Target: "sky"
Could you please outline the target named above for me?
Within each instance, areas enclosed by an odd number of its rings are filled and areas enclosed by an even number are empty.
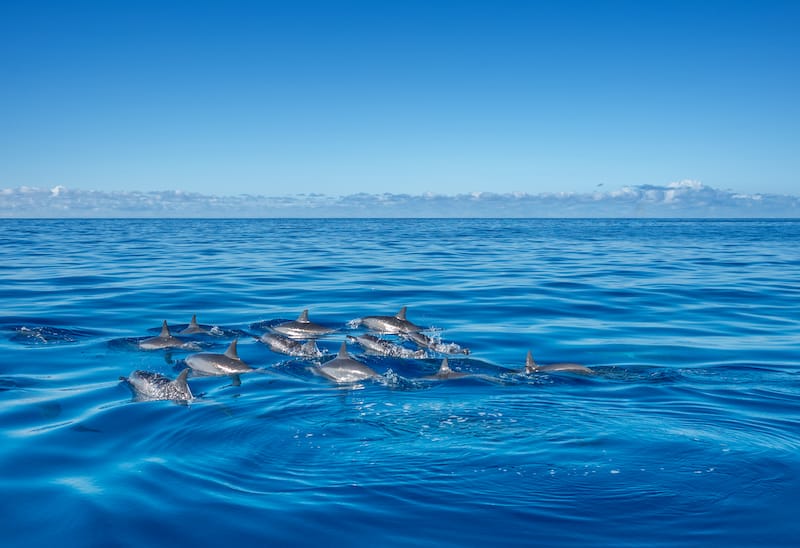
[[[212,196],[325,194],[458,195],[474,193],[525,194],[614,192],[693,181],[728,194],[800,195],[800,2],[680,1],[354,1],[38,1],[0,2],[0,187],[9,196],[23,196],[25,189],[65,189],[101,193],[174,192]]]

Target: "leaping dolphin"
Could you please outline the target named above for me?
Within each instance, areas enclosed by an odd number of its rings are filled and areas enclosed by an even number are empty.
[[[528,351],[526,358],[525,373],[530,374],[542,372],[557,372],[561,371],[585,374],[594,374],[594,371],[587,367],[576,363],[557,363],[540,366],[535,363],[531,351]]]
[[[258,340],[268,346],[271,350],[275,352],[292,356],[310,358],[321,357],[323,354],[318,347],[313,339],[303,344],[300,342],[276,333],[264,333]]]
[[[253,371],[251,367],[241,360],[237,352],[237,339],[234,339],[226,350],[224,354],[214,353],[198,353],[190,355],[186,358],[186,364],[195,371],[208,375],[218,376],[231,375],[235,378],[238,374]]]
[[[190,324],[184,329],[180,333],[181,335],[200,334],[207,334],[210,332],[201,326],[197,321],[196,315],[193,315]]]
[[[368,316],[361,319],[361,323],[371,330],[383,333],[394,334],[417,332],[424,330],[406,319],[407,306],[403,306],[395,316]]]
[[[444,358],[439,369],[436,374],[423,377],[423,379],[434,380],[446,380],[460,378],[471,375],[468,373],[460,372],[452,370],[449,366],[448,358]]]
[[[338,383],[350,383],[372,378],[376,378],[380,376],[372,369],[366,365],[354,359],[347,353],[346,342],[342,342],[340,349],[336,357],[315,369],[322,375]]]
[[[187,341],[171,335],[166,319],[164,320],[162,326],[161,332],[158,336],[145,339],[139,342],[139,346],[141,349],[148,350],[172,348],[178,348],[183,346]]]
[[[299,316],[296,320],[285,322],[277,325],[272,328],[273,330],[293,338],[306,339],[313,338],[317,338],[333,332],[334,330],[312,322],[308,319],[308,311],[306,308]]]
[[[357,336],[347,336],[347,340],[352,343],[357,343],[369,352],[380,355],[401,358],[423,358],[427,356],[424,350],[411,350],[402,346],[369,334],[365,334]]]
[[[129,377],[120,377],[120,379],[128,384],[134,394],[136,400],[141,401],[161,400],[184,401],[189,401],[193,399],[193,395],[187,383],[187,376],[190,368],[185,368],[174,381],[158,373],[139,370],[133,371]]]

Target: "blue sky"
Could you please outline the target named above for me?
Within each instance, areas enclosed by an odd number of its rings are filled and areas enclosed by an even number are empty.
[[[687,179],[734,192],[797,194],[800,165],[800,2],[622,2],[413,1],[157,2],[33,2],[0,3],[0,188],[61,186],[106,192],[179,190],[214,195],[266,195],[384,193],[413,194],[584,192],[637,185],[662,185]]]

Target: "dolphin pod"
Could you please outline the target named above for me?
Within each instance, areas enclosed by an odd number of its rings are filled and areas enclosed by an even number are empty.
[[[345,384],[381,378],[377,372],[348,353],[347,343],[358,344],[367,354],[406,359],[422,359],[428,357],[427,350],[440,354],[470,354],[469,350],[455,343],[444,343],[423,333],[426,329],[407,320],[407,307],[403,306],[395,316],[366,316],[350,322],[350,326],[363,326],[373,333],[348,335],[333,358],[311,366],[313,372],[336,383]],[[128,384],[137,400],[159,400],[190,401],[193,397],[186,379],[190,372],[194,376],[230,376],[235,386],[239,384],[239,375],[255,370],[239,357],[237,348],[238,338],[232,341],[224,353],[200,352],[190,354],[184,359],[186,367],[174,381],[160,374],[138,370],[120,379]],[[285,321],[269,327],[270,331],[254,338],[275,352],[303,359],[321,359],[325,353],[318,348],[315,341],[337,330],[309,321],[307,308],[294,321]],[[198,324],[194,314],[190,324],[179,333],[190,338],[173,337],[165,320],[158,336],[141,339],[137,345],[144,350],[173,349],[189,349],[195,336],[203,337],[212,334],[210,328]],[[593,374],[594,370],[576,363],[555,363],[538,365],[529,350],[526,357],[524,369],[507,371],[514,374],[531,375],[563,372],[568,373]],[[437,381],[476,376],[471,373],[452,369],[445,356],[438,370],[433,374],[420,377],[422,381]],[[392,336],[401,342],[407,341],[415,344],[419,349],[413,350],[391,341]]]

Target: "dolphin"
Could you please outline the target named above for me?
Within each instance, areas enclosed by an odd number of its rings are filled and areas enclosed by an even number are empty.
[[[189,401],[193,399],[193,395],[187,383],[187,376],[190,368],[185,368],[174,381],[158,373],[139,370],[133,371],[129,377],[120,377],[120,380],[126,382],[131,389],[137,401],[165,400],[180,401]]]
[[[139,342],[139,346],[141,349],[148,350],[172,348],[182,347],[187,341],[171,335],[166,319],[164,320],[162,326],[159,336],[147,338]]]
[[[449,366],[448,358],[444,358],[439,369],[436,374],[423,377],[423,379],[432,380],[444,380],[455,379],[465,377],[471,375],[468,373],[460,372],[452,370]]]
[[[273,330],[293,338],[300,338],[300,339],[321,337],[334,331],[334,330],[312,322],[308,318],[308,311],[306,308],[299,316],[296,320],[285,322],[277,325],[272,328]]]
[[[529,350],[526,357],[525,373],[530,374],[542,372],[557,372],[561,371],[585,374],[594,374],[594,371],[587,367],[576,363],[557,363],[540,366],[536,364]]]
[[[406,319],[406,313],[407,307],[403,306],[395,316],[368,316],[361,319],[361,323],[365,325],[368,329],[378,332],[392,334],[418,332],[424,329],[414,324]]]
[[[336,357],[315,369],[322,375],[338,383],[349,383],[379,377],[377,373],[365,364],[354,359],[347,353],[346,342],[342,342],[340,349]]]
[[[264,333],[258,340],[268,346],[272,351],[283,354],[300,357],[310,358],[321,357],[323,354],[317,346],[314,340],[310,340],[304,344],[297,341],[276,333]]]
[[[367,351],[375,354],[400,358],[422,358],[426,357],[425,350],[420,350],[414,351],[384,339],[382,339],[370,334],[365,334],[357,336],[347,336],[348,342],[359,344],[362,347]]]
[[[436,352],[447,354],[462,354],[469,355],[471,351],[467,348],[463,348],[455,343],[444,343],[436,340],[420,332],[407,332],[400,335],[405,339],[413,342],[422,348],[427,348]]]
[[[253,369],[239,358],[237,351],[237,339],[234,339],[226,350],[224,354],[214,353],[198,353],[192,354],[186,357],[186,364],[193,370],[206,375],[218,376],[229,375],[236,377],[237,374],[253,371]]]
[[[199,334],[207,334],[210,332],[198,324],[196,317],[196,315],[193,315],[190,324],[178,334],[184,335]]]

